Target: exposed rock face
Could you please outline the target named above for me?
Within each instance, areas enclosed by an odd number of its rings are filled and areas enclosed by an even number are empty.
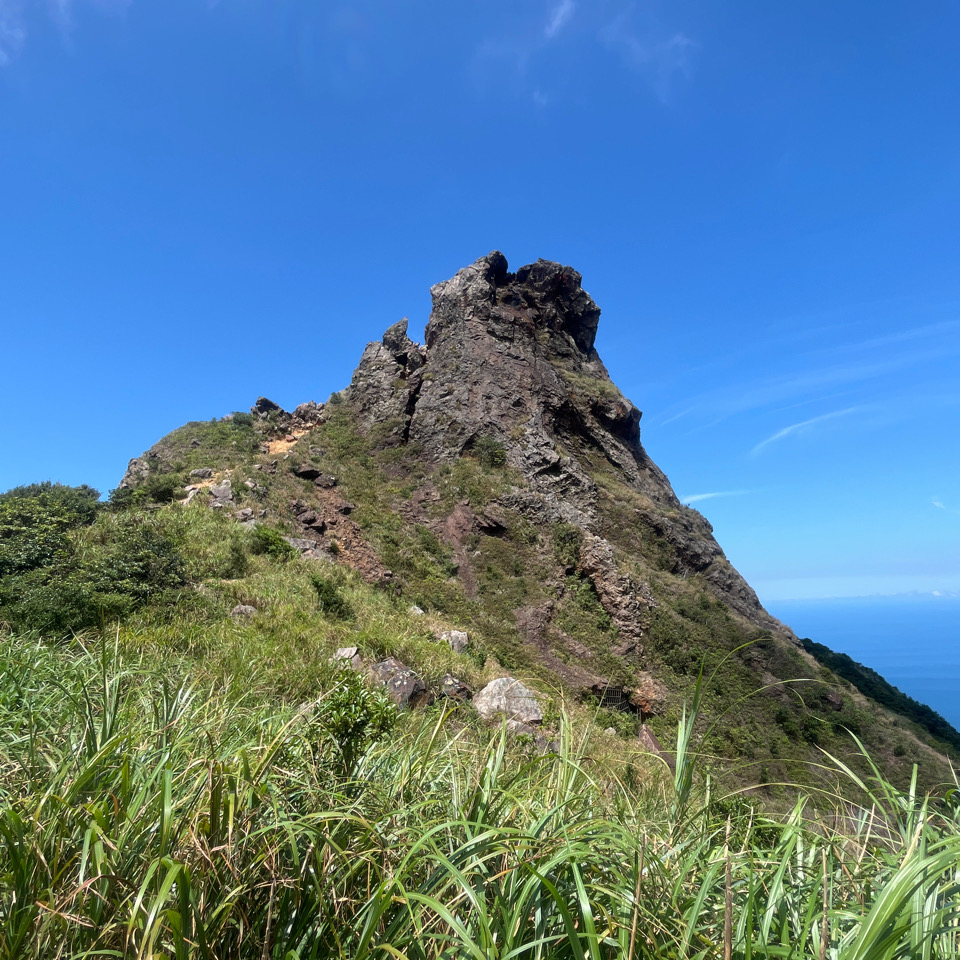
[[[648,457],[640,442],[640,411],[614,387],[594,345],[601,310],[581,286],[581,275],[573,268],[542,260],[511,273],[503,254],[494,251],[431,289],[433,307],[422,347],[408,338],[406,319],[389,328],[381,341],[367,346],[346,396],[361,418],[384,446],[415,442],[424,457],[435,462],[453,460],[474,449],[497,447],[507,464],[521,471],[530,486],[510,492],[499,502],[540,524],[566,521],[599,538],[602,533],[598,487],[584,459],[589,454],[615,470],[618,478],[646,507],[633,507],[636,525],[664,545],[675,574],[701,573],[730,608],[766,629],[783,631],[782,626],[764,611],[754,592],[726,561],[706,519],[681,505],[665,476]],[[587,541],[580,563],[619,630],[623,655],[642,651],[640,616],[650,601],[642,584],[635,584],[616,573],[610,544],[595,539]],[[495,531],[498,522],[495,508],[477,521]],[[470,577],[469,565],[459,556],[466,584]]]
[[[130,459],[128,466],[121,480],[118,485],[118,488],[123,489],[134,488],[145,480],[149,476],[150,470],[149,463],[146,455]]]
[[[620,643],[615,651],[622,656],[642,653],[642,613],[654,603],[644,587],[639,587],[629,576],[621,574],[617,568],[612,546],[604,539],[588,534],[580,549],[578,569],[591,580],[602,605],[617,627]]]
[[[666,709],[669,699],[669,693],[662,683],[648,673],[644,672],[638,675],[636,689],[631,693],[630,700],[631,704],[640,712],[642,720],[646,721],[649,717],[662,714]]]

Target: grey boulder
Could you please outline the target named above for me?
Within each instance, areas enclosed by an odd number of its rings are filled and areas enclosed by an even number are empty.
[[[399,661],[391,657],[370,667],[368,672],[371,680],[383,687],[387,695],[397,706],[414,708],[429,705],[434,699],[423,680],[415,672]]]
[[[454,652],[462,654],[469,644],[469,636],[465,631],[455,630],[443,631],[436,635],[438,640],[447,643]]]
[[[503,677],[493,681],[483,688],[474,698],[474,705],[484,720],[492,720],[505,717],[508,726],[512,729],[518,725],[536,725],[542,723],[543,715],[537,694],[514,677]]]

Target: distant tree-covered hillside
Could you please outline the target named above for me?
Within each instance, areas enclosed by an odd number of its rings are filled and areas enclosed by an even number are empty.
[[[874,670],[855,661],[846,654],[836,652],[824,645],[806,638],[800,641],[806,650],[821,663],[852,684],[863,694],[891,710],[919,724],[935,737],[960,751],[960,733],[946,720],[930,707],[915,700],[889,683]]]

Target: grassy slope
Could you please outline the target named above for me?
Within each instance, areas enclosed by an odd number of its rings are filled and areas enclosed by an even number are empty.
[[[862,813],[835,797],[833,811],[800,802],[785,817],[769,818],[740,797],[718,797],[691,787],[683,727],[677,777],[672,781],[621,755],[584,722],[558,723],[556,751],[545,755],[437,711],[395,719],[342,675],[329,673],[310,683],[305,663],[289,678],[225,638],[226,660],[212,638],[191,675],[180,674],[185,650],[140,645],[122,630],[118,640],[56,646],[9,637],[0,643],[0,955],[11,959],[104,956],[192,958],[470,957],[482,958],[783,957],[877,958],[899,956],[955,957],[958,947],[955,873],[960,867],[960,821],[956,804],[900,794],[881,780],[860,785],[839,771],[848,788],[872,790],[873,806]],[[300,706],[292,694],[307,686],[318,697]]]
[[[453,575],[452,553],[431,528],[464,499],[477,511],[524,478],[505,468],[488,467],[472,457],[435,468],[422,463],[413,447],[390,446],[389,429],[368,438],[359,433],[348,404],[330,404],[326,421],[287,450],[275,476],[251,471],[252,463],[274,459],[258,449],[264,437],[247,423],[188,424],[156,445],[155,472],[184,478],[188,468],[213,465],[219,478],[230,477],[239,505],[264,506],[286,532],[295,533],[287,521],[291,499],[312,500],[313,485],[292,475],[290,466],[308,461],[339,478],[339,492],[356,505],[352,516],[404,590],[400,611],[415,603],[432,615],[438,625],[468,629],[474,638],[469,664],[452,664],[471,683],[504,670],[541,682],[543,689],[569,701],[573,695],[517,633],[514,609],[554,600],[561,629],[590,651],[591,668],[629,685],[632,671],[608,652],[616,636],[589,585],[563,573],[569,558],[559,555],[556,529],[538,529],[518,515],[507,514],[507,531],[499,537],[473,535],[469,543],[477,589],[475,598],[465,596],[462,580]],[[657,603],[646,626],[645,660],[675,695],[665,714],[650,721],[654,731],[669,744],[686,696],[702,667],[712,676],[704,694],[703,715],[712,730],[701,748],[741,784],[764,785],[769,796],[789,797],[776,784],[810,782],[822,751],[851,754],[849,731],[859,735],[892,781],[906,785],[914,763],[919,764],[921,785],[932,786],[948,776],[943,757],[949,746],[909,719],[883,710],[831,671],[788,643],[765,636],[717,601],[699,575],[676,577],[672,547],[636,518],[652,505],[622,483],[607,462],[593,459],[588,463],[600,491],[605,534],[616,546],[625,569],[648,586]],[[391,653],[432,679],[440,668],[436,646],[424,640],[420,648],[377,641],[377,631],[340,629],[333,646],[357,636],[369,654]],[[410,496],[428,482],[436,495],[424,505],[423,523],[403,519]],[[602,722],[629,736],[637,732],[634,716],[603,710]],[[251,476],[267,490],[255,497],[242,484]],[[235,597],[257,598],[247,585]],[[429,634],[426,623],[408,628]],[[273,586],[275,601],[287,587]]]
[[[163,536],[184,560],[182,583],[147,596],[119,626],[56,643],[19,632],[0,638],[0,956],[357,957],[397,950],[410,957],[461,956],[721,956],[727,917],[733,955],[775,955],[779,942],[795,944],[799,956],[819,956],[823,931],[838,956],[886,956],[876,946],[891,929],[898,943],[930,942],[934,958],[956,955],[955,932],[936,927],[957,909],[945,876],[960,865],[956,808],[946,797],[931,806],[831,765],[802,738],[788,768],[811,780],[803,756],[817,756],[842,788],[788,818],[765,821],[754,800],[704,791],[709,755],[744,751],[717,721],[735,690],[753,694],[757,668],[734,654],[702,689],[703,713],[689,744],[680,723],[677,779],[605,727],[630,735],[632,719],[566,700],[563,685],[541,668],[517,636],[510,608],[550,596],[563,565],[547,535],[511,516],[505,538],[476,538],[478,596],[469,600],[451,569],[449,552],[425,526],[404,522],[395,509],[423,479],[404,470],[406,453],[373,449],[350,429],[348,411],[336,412],[268,478],[250,467],[266,457],[249,425],[193,424],[163,441],[155,475],[211,464],[233,479],[238,498],[282,526],[290,498],[310,498],[313,488],[284,469],[321,447],[320,465],[337,474],[358,522],[404,584],[403,596],[371,586],[339,565],[255,555],[252,533],[200,503],[133,506],[70,532],[75,567],[96,571],[141,526]],[[480,726],[470,709],[400,716],[331,665],[330,654],[342,645],[358,645],[369,659],[395,654],[435,684],[448,669],[475,686],[509,668],[544,690],[556,752],[540,755],[528,741],[503,742]],[[701,647],[715,663],[742,639],[742,629],[694,583],[682,588],[645,561],[641,565],[661,603],[650,629],[651,655],[693,699],[695,661],[676,652]],[[437,517],[465,498],[479,509],[515,478],[467,460],[434,474]],[[564,628],[598,649],[610,633],[590,595],[567,583],[561,614]],[[431,639],[434,630],[461,625],[472,630],[472,647],[462,656]],[[311,577],[320,572],[352,611],[336,618],[323,610]],[[749,696],[763,708],[735,726],[740,737],[754,737],[780,701]],[[840,798],[872,791],[875,809],[861,818]],[[680,703],[657,726],[667,741],[677,743]],[[850,756],[856,745],[831,728],[829,748]],[[258,607],[249,620],[228,616],[237,602]],[[745,650],[770,668],[781,650]],[[250,475],[264,482],[260,495],[242,486]],[[413,600],[428,610],[424,618],[409,614]],[[696,755],[700,774],[685,777]]]

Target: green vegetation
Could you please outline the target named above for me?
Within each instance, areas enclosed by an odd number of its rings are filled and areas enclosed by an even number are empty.
[[[351,606],[342,593],[341,584],[330,577],[312,573],[310,580],[317,594],[320,609],[326,617],[336,620],[348,620],[353,618],[354,614]]]
[[[89,956],[169,957],[190,960],[364,957],[578,958],[781,957],[875,960],[898,957],[953,958],[960,947],[960,809],[954,792],[931,798],[896,791],[875,769],[868,780],[826,757],[840,779],[869,796],[869,807],[847,805],[841,792],[815,805],[800,797],[782,817],[767,816],[748,796],[718,796],[697,786],[696,716],[686,715],[680,723],[676,775],[657,774],[633,754],[608,752],[594,727],[560,721],[554,750],[542,754],[438,712],[401,717],[352,673],[331,673],[320,696],[301,706],[252,694],[241,666],[226,687],[176,672],[169,661],[125,654],[113,642],[55,647],[6,637],[0,644],[0,956],[27,960]]]
[[[686,571],[646,499],[596,462],[604,529],[645,610],[642,662],[674,695],[649,728],[676,754],[676,773],[639,747],[637,715],[586,702],[563,679],[574,663],[629,688],[642,661],[611,652],[620,640],[615,617],[579,561],[585,533],[573,524],[540,525],[503,495],[522,485],[497,440],[480,438],[458,461],[427,467],[385,435],[364,437],[346,400],[289,450],[288,462],[258,451],[274,427],[245,415],[186,427],[155,445],[139,483],[102,506],[91,489],[42,483],[0,494],[0,958],[367,958],[544,960],[646,958],[881,960],[954,957],[960,946],[960,788],[937,786],[948,770],[916,711],[891,716],[859,694],[869,670],[846,683],[792,644],[764,636],[718,601],[703,575]],[[437,694],[447,672],[475,688],[508,671],[539,689],[547,718],[541,743],[484,727],[475,711],[439,702],[421,713],[399,712],[380,689],[333,657],[344,646],[356,646],[366,662],[393,656],[414,669]],[[247,530],[231,509],[177,501],[192,468],[211,467],[211,483],[231,479],[235,507],[255,504],[261,521]],[[324,513],[327,551],[341,563],[302,560],[284,537],[305,506]],[[322,491],[290,468],[308,461],[337,481]],[[435,636],[451,627],[470,631],[470,646],[458,655]],[[357,562],[360,537],[390,578]]]
[[[86,488],[41,488],[19,488],[29,496],[6,496],[0,500],[0,618],[17,630],[60,638],[114,621],[185,583],[186,563],[169,531],[169,518],[155,515],[112,514],[96,511],[96,492]]]
[[[506,463],[506,451],[502,443],[489,435],[482,435],[473,442],[470,448],[470,452],[484,467],[491,468],[503,467]]]
[[[279,530],[259,523],[253,530],[251,536],[251,549],[253,553],[260,555],[266,555],[281,561],[293,558],[297,552],[284,538]]]
[[[802,639],[803,648],[841,678],[854,685],[861,693],[924,728],[933,736],[947,743],[960,753],[960,734],[942,717],[928,706],[918,702],[890,684],[874,670],[855,661],[846,654],[834,652],[826,646],[809,639]]]

